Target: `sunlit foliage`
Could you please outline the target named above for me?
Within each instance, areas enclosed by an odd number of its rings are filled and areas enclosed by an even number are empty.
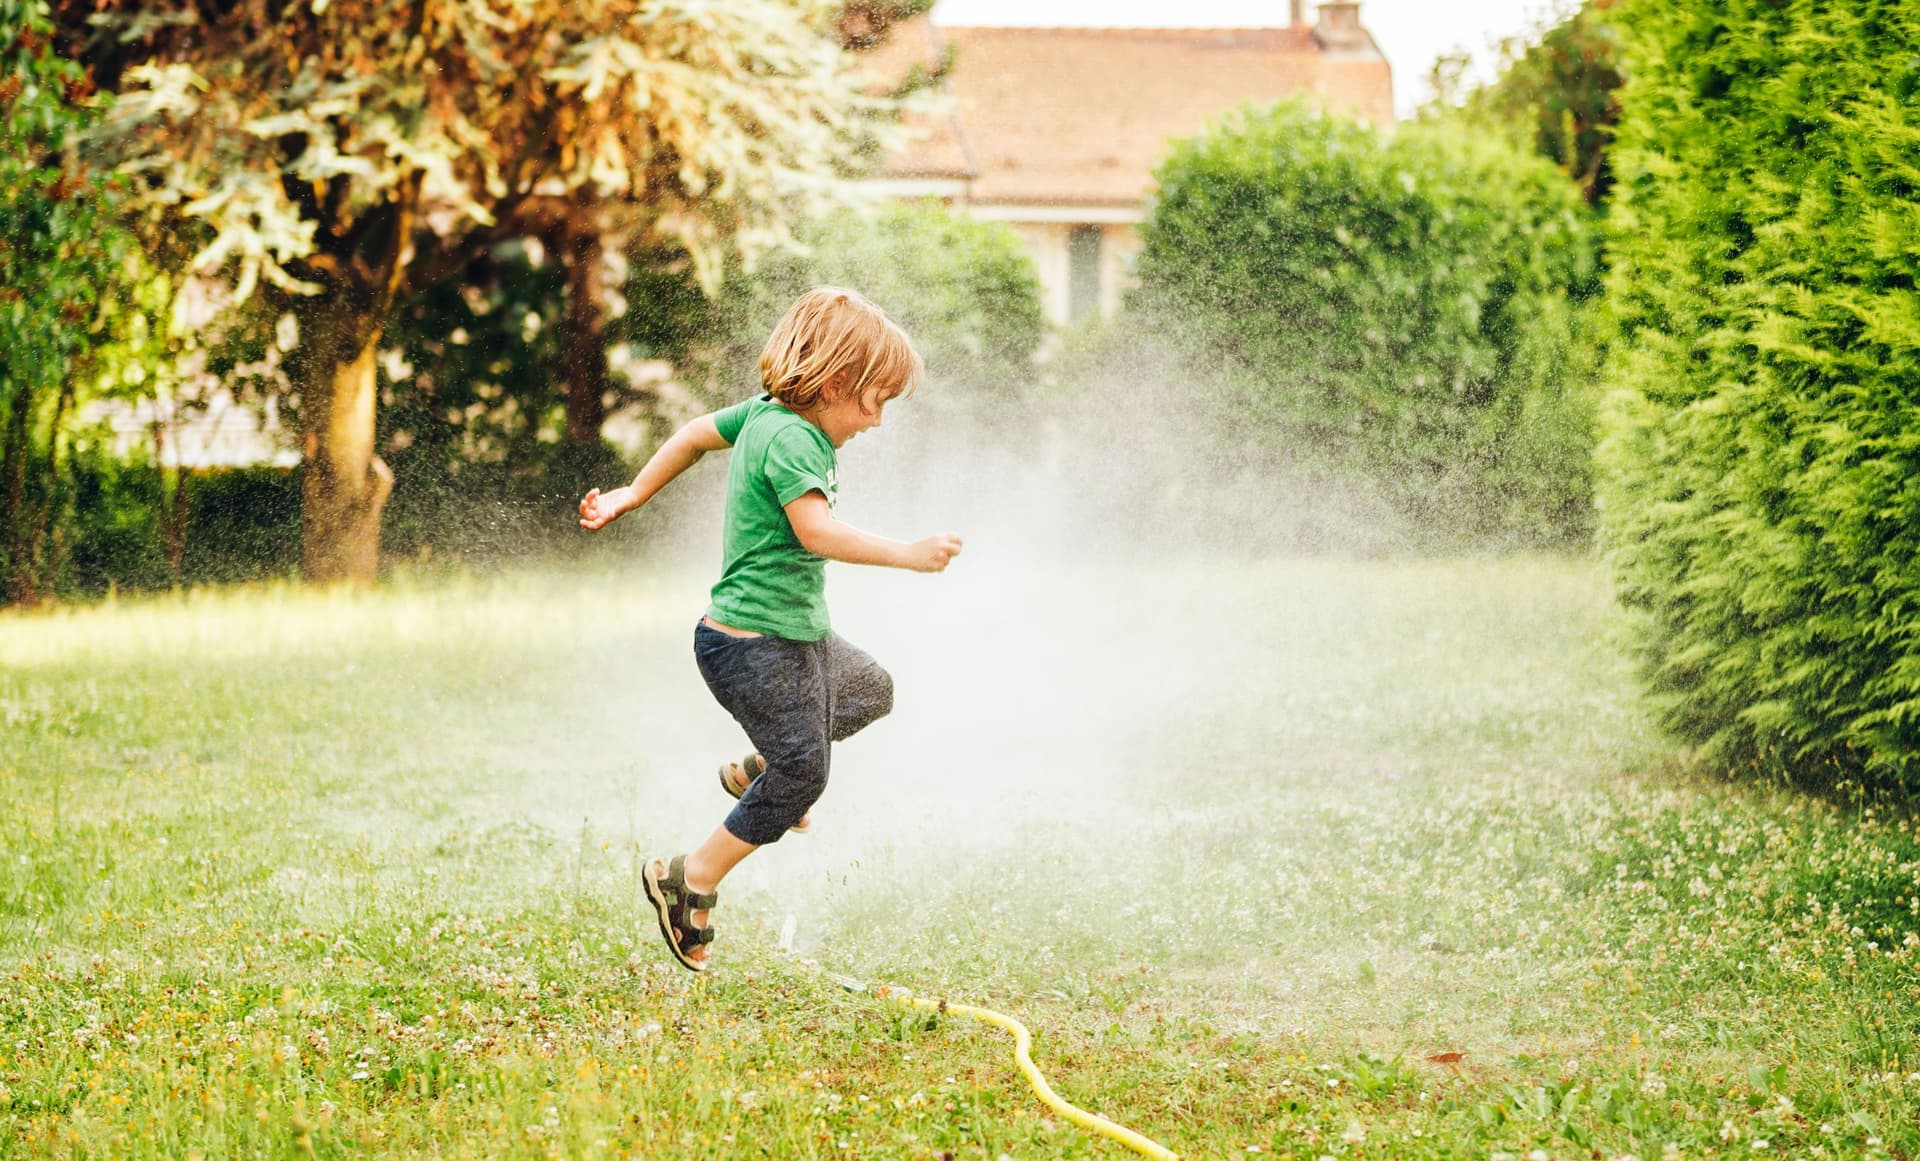
[[[298,322],[299,344],[289,366],[303,424],[304,568],[311,579],[371,579],[391,473],[374,450],[375,350],[395,296],[406,284],[421,288],[464,267],[473,246],[528,228],[544,214],[577,212],[579,198],[650,208],[634,225],[684,248],[701,280],[711,287],[728,252],[762,250],[781,242],[792,219],[833,199],[837,182],[871,145],[892,102],[864,93],[841,48],[843,6],[819,0],[637,0],[583,5],[552,0],[336,0],[276,6],[62,0],[61,29],[119,98],[92,142],[96,155],[116,163],[163,230],[185,221],[204,223],[210,236],[191,259],[194,272],[244,302],[259,285]]]
[[[1619,142],[1611,288],[1620,320],[1603,450],[1606,530],[1625,598],[1648,614],[1645,655],[1669,725],[1727,765],[1822,780],[1862,778],[1913,788],[1920,777],[1920,435],[1920,169],[1920,10],[1910,4],[1708,3],[1638,0],[1624,7],[1631,61]]]
[[[930,407],[979,414],[1019,396],[1031,385],[1032,361],[1045,329],[1037,274],[1024,246],[1005,225],[965,217],[931,203],[916,206],[893,204],[844,211],[808,222],[798,233],[804,249],[779,255],[728,280],[721,294],[711,298],[697,295],[689,280],[668,266],[646,265],[636,270],[629,294],[665,308],[631,315],[628,336],[645,350],[683,364],[702,383],[711,403],[730,402],[758,388],[757,357],[768,333],[794,299],[812,285],[844,285],[870,297],[906,329],[928,364]]]
[[[89,173],[72,154],[73,140],[90,122],[91,79],[52,49],[46,6],[39,0],[0,0],[0,603],[29,601],[49,587],[61,569],[61,546],[51,533],[56,514],[64,502],[60,456],[71,453],[63,437],[65,424],[81,400],[89,352],[104,341],[110,328],[102,310],[130,240],[114,226],[109,192],[98,174]]]
[[[1530,38],[1514,38],[1501,44],[1499,77],[1489,84],[1465,93],[1454,93],[1460,82],[1447,68],[1465,69],[1466,56],[1444,57],[1436,70],[1442,103],[1454,105],[1495,125],[1514,127],[1525,133],[1536,150],[1559,166],[1579,187],[1588,205],[1602,205],[1614,181],[1607,154],[1620,113],[1618,91],[1622,81],[1618,36],[1609,18],[1616,0],[1584,0],[1571,14]]]

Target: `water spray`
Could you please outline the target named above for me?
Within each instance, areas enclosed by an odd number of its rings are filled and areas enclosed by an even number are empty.
[[[1089,1132],[1121,1143],[1136,1153],[1160,1161],[1180,1161],[1177,1154],[1145,1136],[1118,1123],[1068,1103],[1053,1090],[1030,1056],[1032,1037],[1028,1028],[1015,1018],[993,1010],[942,1000],[933,1000],[916,996],[907,988],[887,984],[871,985],[854,978],[824,971],[820,973],[851,994],[863,994],[937,1014],[957,1013],[1000,1028],[1014,1035],[1014,1055],[1017,1066],[1041,1101],[1056,1113]],[[790,955],[797,922],[790,914],[783,923],[778,949]],[[816,964],[796,958],[796,962],[818,971]]]

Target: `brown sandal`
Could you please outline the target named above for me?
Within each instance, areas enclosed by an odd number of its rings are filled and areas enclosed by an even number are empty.
[[[748,786],[764,772],[766,765],[761,755],[756,752],[749,754],[738,762],[729,762],[720,766],[718,776],[723,789],[736,800],[740,798]]]
[[[733,798],[737,800],[742,796],[746,788],[766,770],[766,762],[758,752],[748,754],[740,762],[723,764],[719,769],[718,776],[722,788]],[[792,833],[805,834],[811,830],[811,818],[803,815],[802,820],[789,828]]]
[[[710,919],[707,927],[693,927],[690,918],[691,911],[710,910],[717,904],[717,893],[698,894],[689,889],[684,878],[684,856],[674,856],[664,867],[659,859],[650,859],[643,871],[643,880],[647,896],[655,911],[662,934],[675,958],[684,966],[693,971],[706,971],[706,961],[692,958],[690,952],[713,941],[714,933]]]

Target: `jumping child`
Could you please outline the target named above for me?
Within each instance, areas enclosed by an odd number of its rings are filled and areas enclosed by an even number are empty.
[[[605,493],[592,489],[580,502],[581,527],[594,531],[644,504],[707,452],[734,448],[728,472],[722,575],[694,632],[694,657],[710,691],[743,729],[757,752],[720,768],[720,785],[739,801],[720,826],[690,854],[648,861],[642,876],[672,954],[689,970],[705,970],[713,929],[706,921],[721,880],[752,851],[811,824],[808,811],[826,787],[831,746],[891,711],[893,680],[871,657],[832,632],[824,597],[825,560],[940,572],[963,547],[959,536],[942,534],[907,543],[870,534],[835,520],[838,447],[880,423],[886,403],[913,390],[923,374],[923,362],[902,330],[875,305],[854,291],[822,286],[801,296],[777,325],[758,359],[764,394],[689,422],[663,444],[628,486]]]

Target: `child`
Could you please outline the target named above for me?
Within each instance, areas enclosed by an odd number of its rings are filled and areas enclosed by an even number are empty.
[[[643,873],[645,889],[673,955],[687,968],[704,971],[713,930],[706,921],[718,884],[743,858],[791,830],[803,831],[826,784],[831,743],[850,736],[892,709],[892,678],[871,657],[832,633],[823,594],[824,561],[894,566],[924,572],[942,572],[963,544],[957,535],[936,535],[911,543],[885,539],[840,523],[831,514],[837,498],[837,448],[880,423],[886,403],[916,387],[924,368],[906,336],[876,305],[852,291],[822,286],[803,295],[779,322],[759,358],[765,394],[689,422],[660,447],[630,485],[604,494],[592,489],[580,503],[581,526],[592,531],[643,505],[703,454],[731,447],[724,531],[723,573],[693,637],[696,662],[715,699],[740,723],[758,752],[719,771],[723,788],[740,801],[719,827],[689,855],[650,860]]]

